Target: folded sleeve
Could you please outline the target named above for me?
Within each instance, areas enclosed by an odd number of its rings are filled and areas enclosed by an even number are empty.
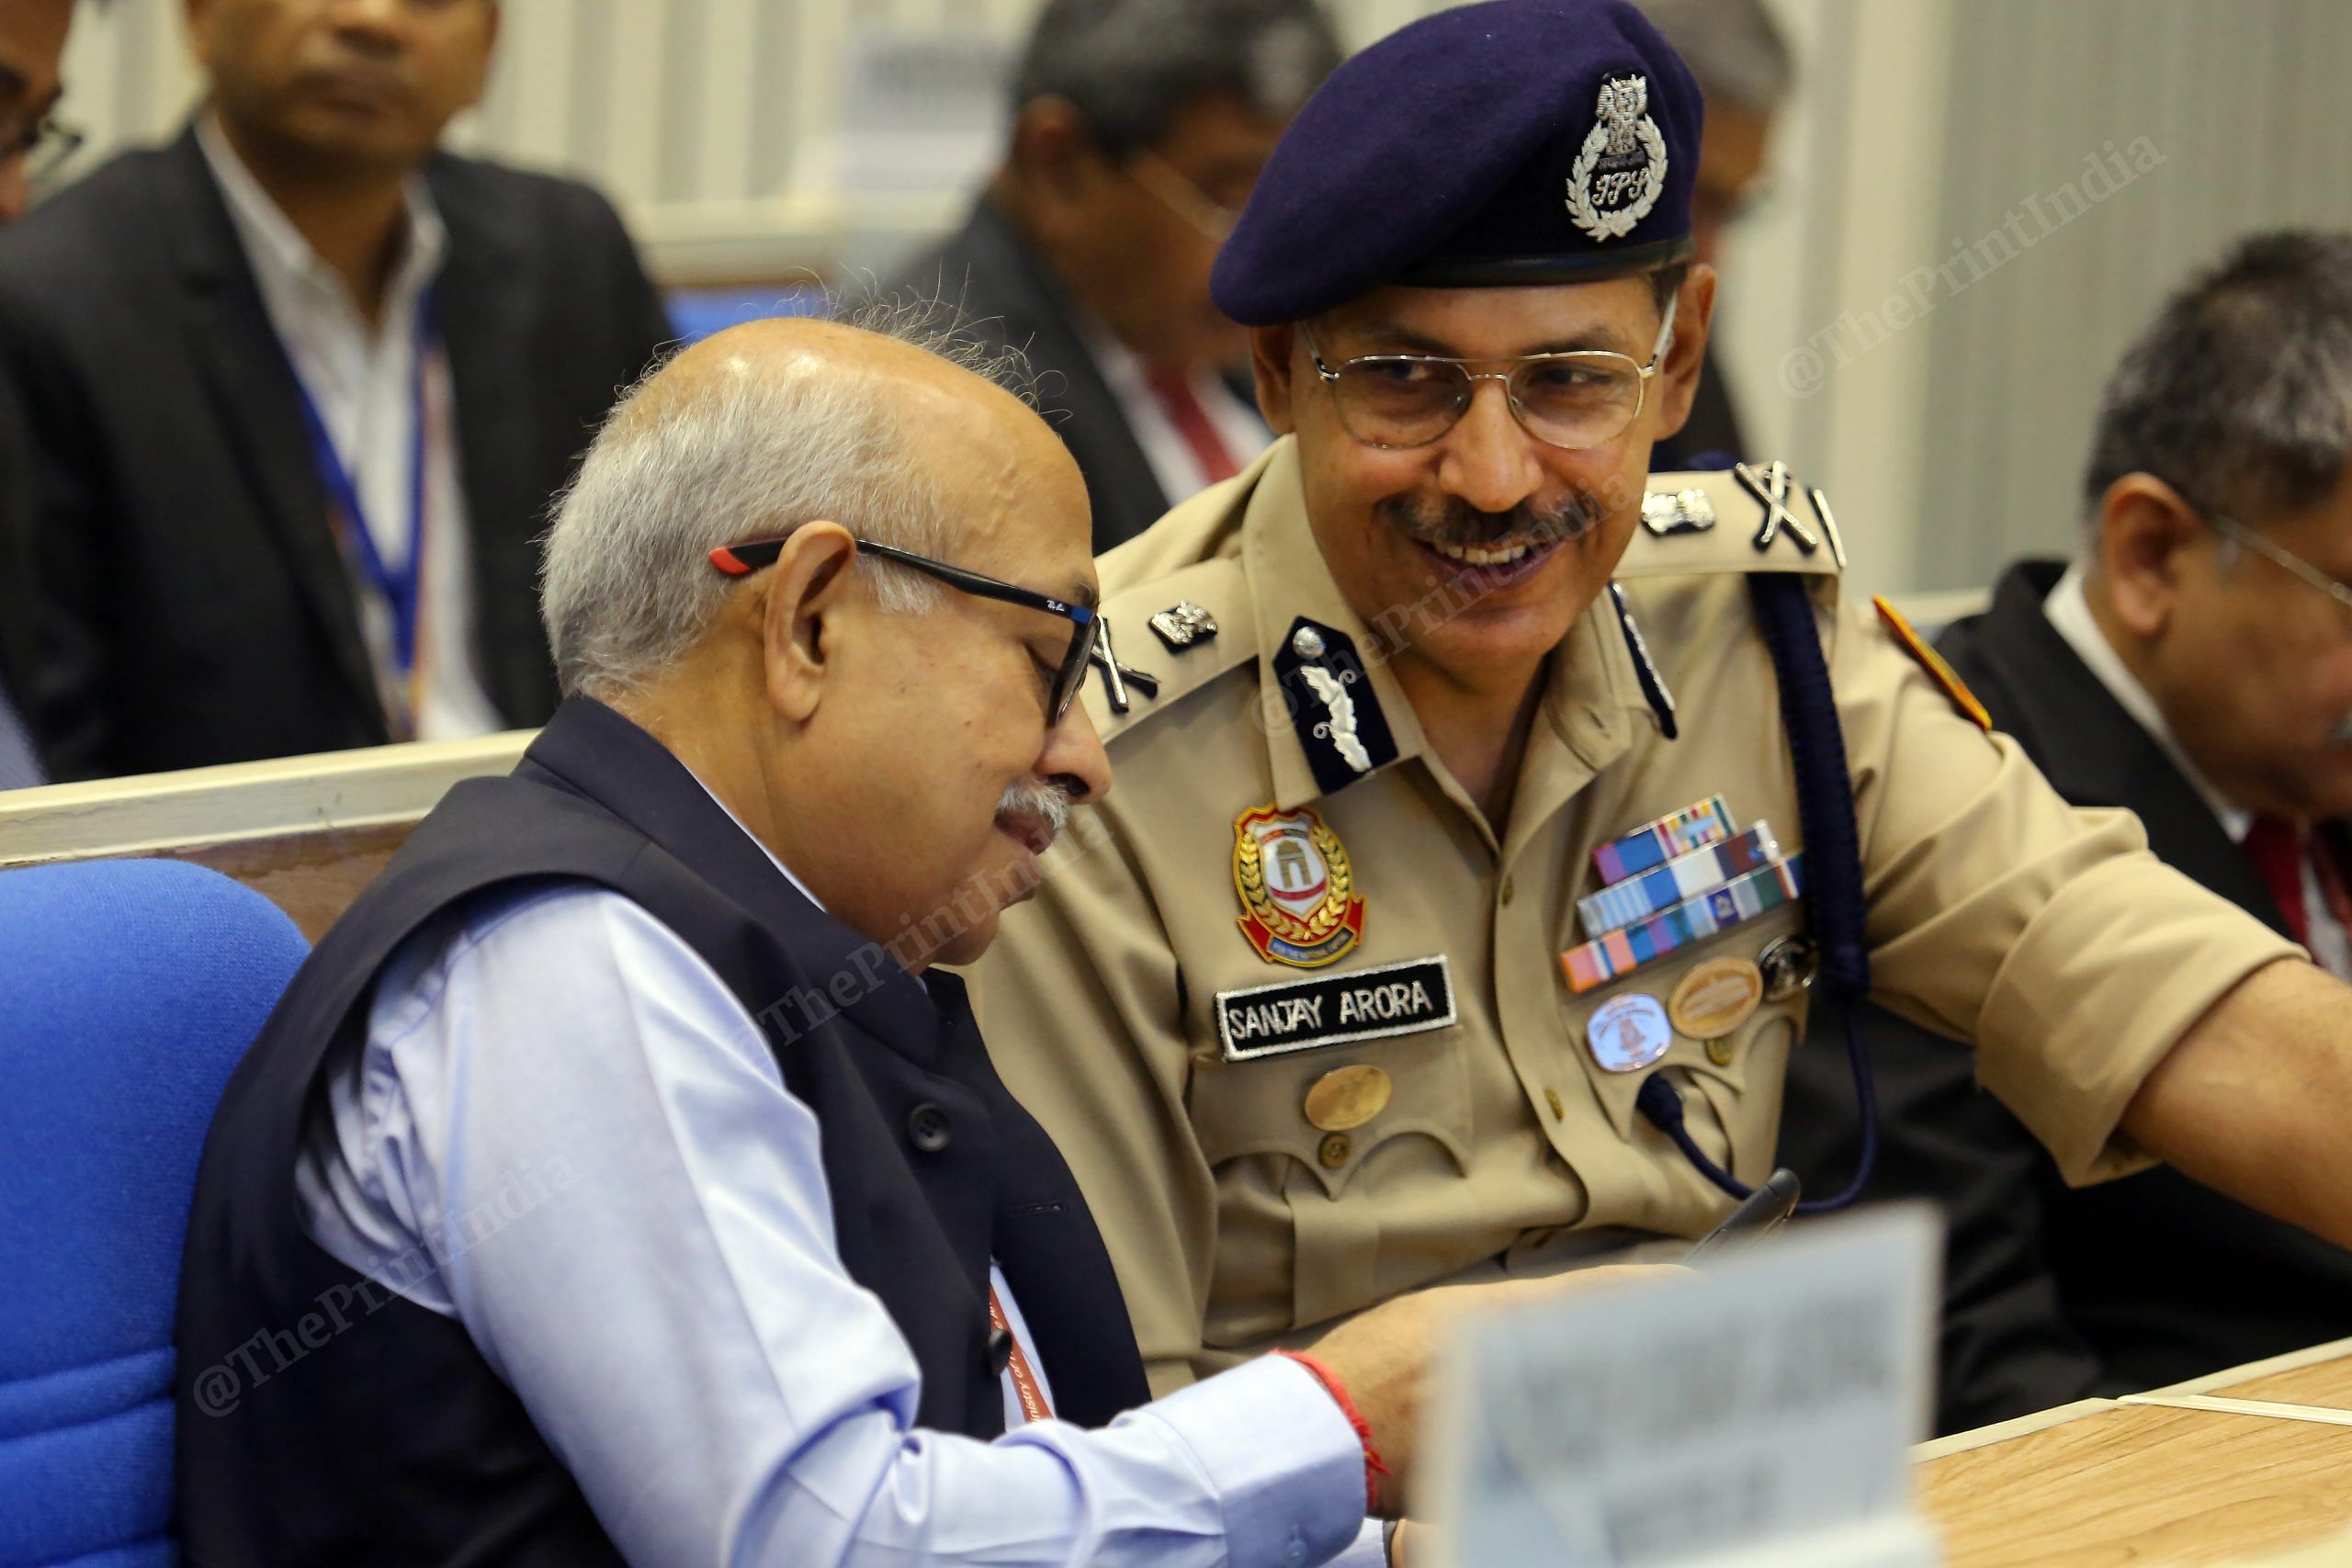
[[[1977,1047],[1977,1074],[2051,1152],[2067,1179],[2079,1184],[2130,1173],[2153,1162],[2118,1130],[2127,1106],[2152,1069],[2219,999],[2255,970],[2301,953],[2246,914],[2154,858],[2138,820],[2127,812],[2078,809],[2063,801],[2011,738],[1986,733],[1964,717],[1864,610],[1842,605],[1831,628],[1833,666],[1861,829],[1875,996],[1893,1011]]]

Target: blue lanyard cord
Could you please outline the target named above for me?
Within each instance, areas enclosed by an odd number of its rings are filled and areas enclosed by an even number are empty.
[[[294,377],[302,415],[320,479],[331,506],[341,515],[359,567],[368,584],[385,602],[391,612],[394,661],[403,680],[414,670],[424,547],[427,447],[425,364],[438,339],[436,285],[425,288],[417,304],[411,389],[413,421],[411,450],[410,512],[405,560],[397,571],[387,565],[370,529],[354,476],[339,456],[317,403],[299,374]]]

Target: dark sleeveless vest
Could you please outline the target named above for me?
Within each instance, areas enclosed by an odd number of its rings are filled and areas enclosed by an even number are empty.
[[[592,1565],[621,1562],[572,1481],[459,1325],[364,1281],[310,1241],[297,1214],[295,1156],[332,1051],[358,1049],[377,975],[406,938],[462,899],[531,879],[584,879],[628,897],[694,948],[763,1027],[788,1087],[819,1118],[834,1225],[845,1269],[885,1303],[922,1368],[921,1426],[987,1438],[1002,1431],[1001,1392],[986,1306],[988,1260],[997,1259],[1023,1309],[1064,1417],[1094,1426],[1148,1398],[1118,1284],[1076,1183],[1043,1131],[1009,1096],[986,1056],[959,981],[941,974],[919,981],[802,897],[661,743],[608,708],[578,697],[565,704],[510,777],[460,783],[418,829],[305,964],[230,1083],[210,1130],[195,1192],[179,1303],[176,1446],[180,1522],[187,1558],[197,1565]]]

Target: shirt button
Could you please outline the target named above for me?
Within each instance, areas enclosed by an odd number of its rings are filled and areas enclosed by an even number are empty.
[[[1335,1168],[1346,1163],[1351,1153],[1351,1141],[1345,1134],[1334,1133],[1321,1140],[1317,1153],[1320,1163],[1327,1168]]]
[[[910,1141],[918,1151],[927,1154],[936,1154],[947,1147],[952,1140],[952,1123],[948,1113],[935,1103],[924,1102],[915,1107],[909,1116],[907,1125]]]
[[[1555,1120],[1564,1120],[1565,1113],[1563,1101],[1556,1090],[1546,1089],[1545,1099],[1550,1110]]]
[[[1515,897],[1515,879],[1507,875],[1503,881],[1499,892],[1499,901],[1502,906],[1509,906]]]

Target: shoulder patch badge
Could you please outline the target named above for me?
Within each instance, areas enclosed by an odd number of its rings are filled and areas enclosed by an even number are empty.
[[[1237,923],[1261,960],[1304,968],[1320,967],[1337,961],[1360,942],[1364,916],[1364,900],[1354,891],[1351,863],[1338,837],[1311,807],[1284,812],[1269,806],[1247,810],[1236,818],[1233,879],[1243,911]]]
[[[1872,601],[1877,613],[1895,641],[1926,672],[1964,717],[1989,733],[1995,728],[1988,711],[1952,668],[1916,630],[1887,599],[1880,595]]]

